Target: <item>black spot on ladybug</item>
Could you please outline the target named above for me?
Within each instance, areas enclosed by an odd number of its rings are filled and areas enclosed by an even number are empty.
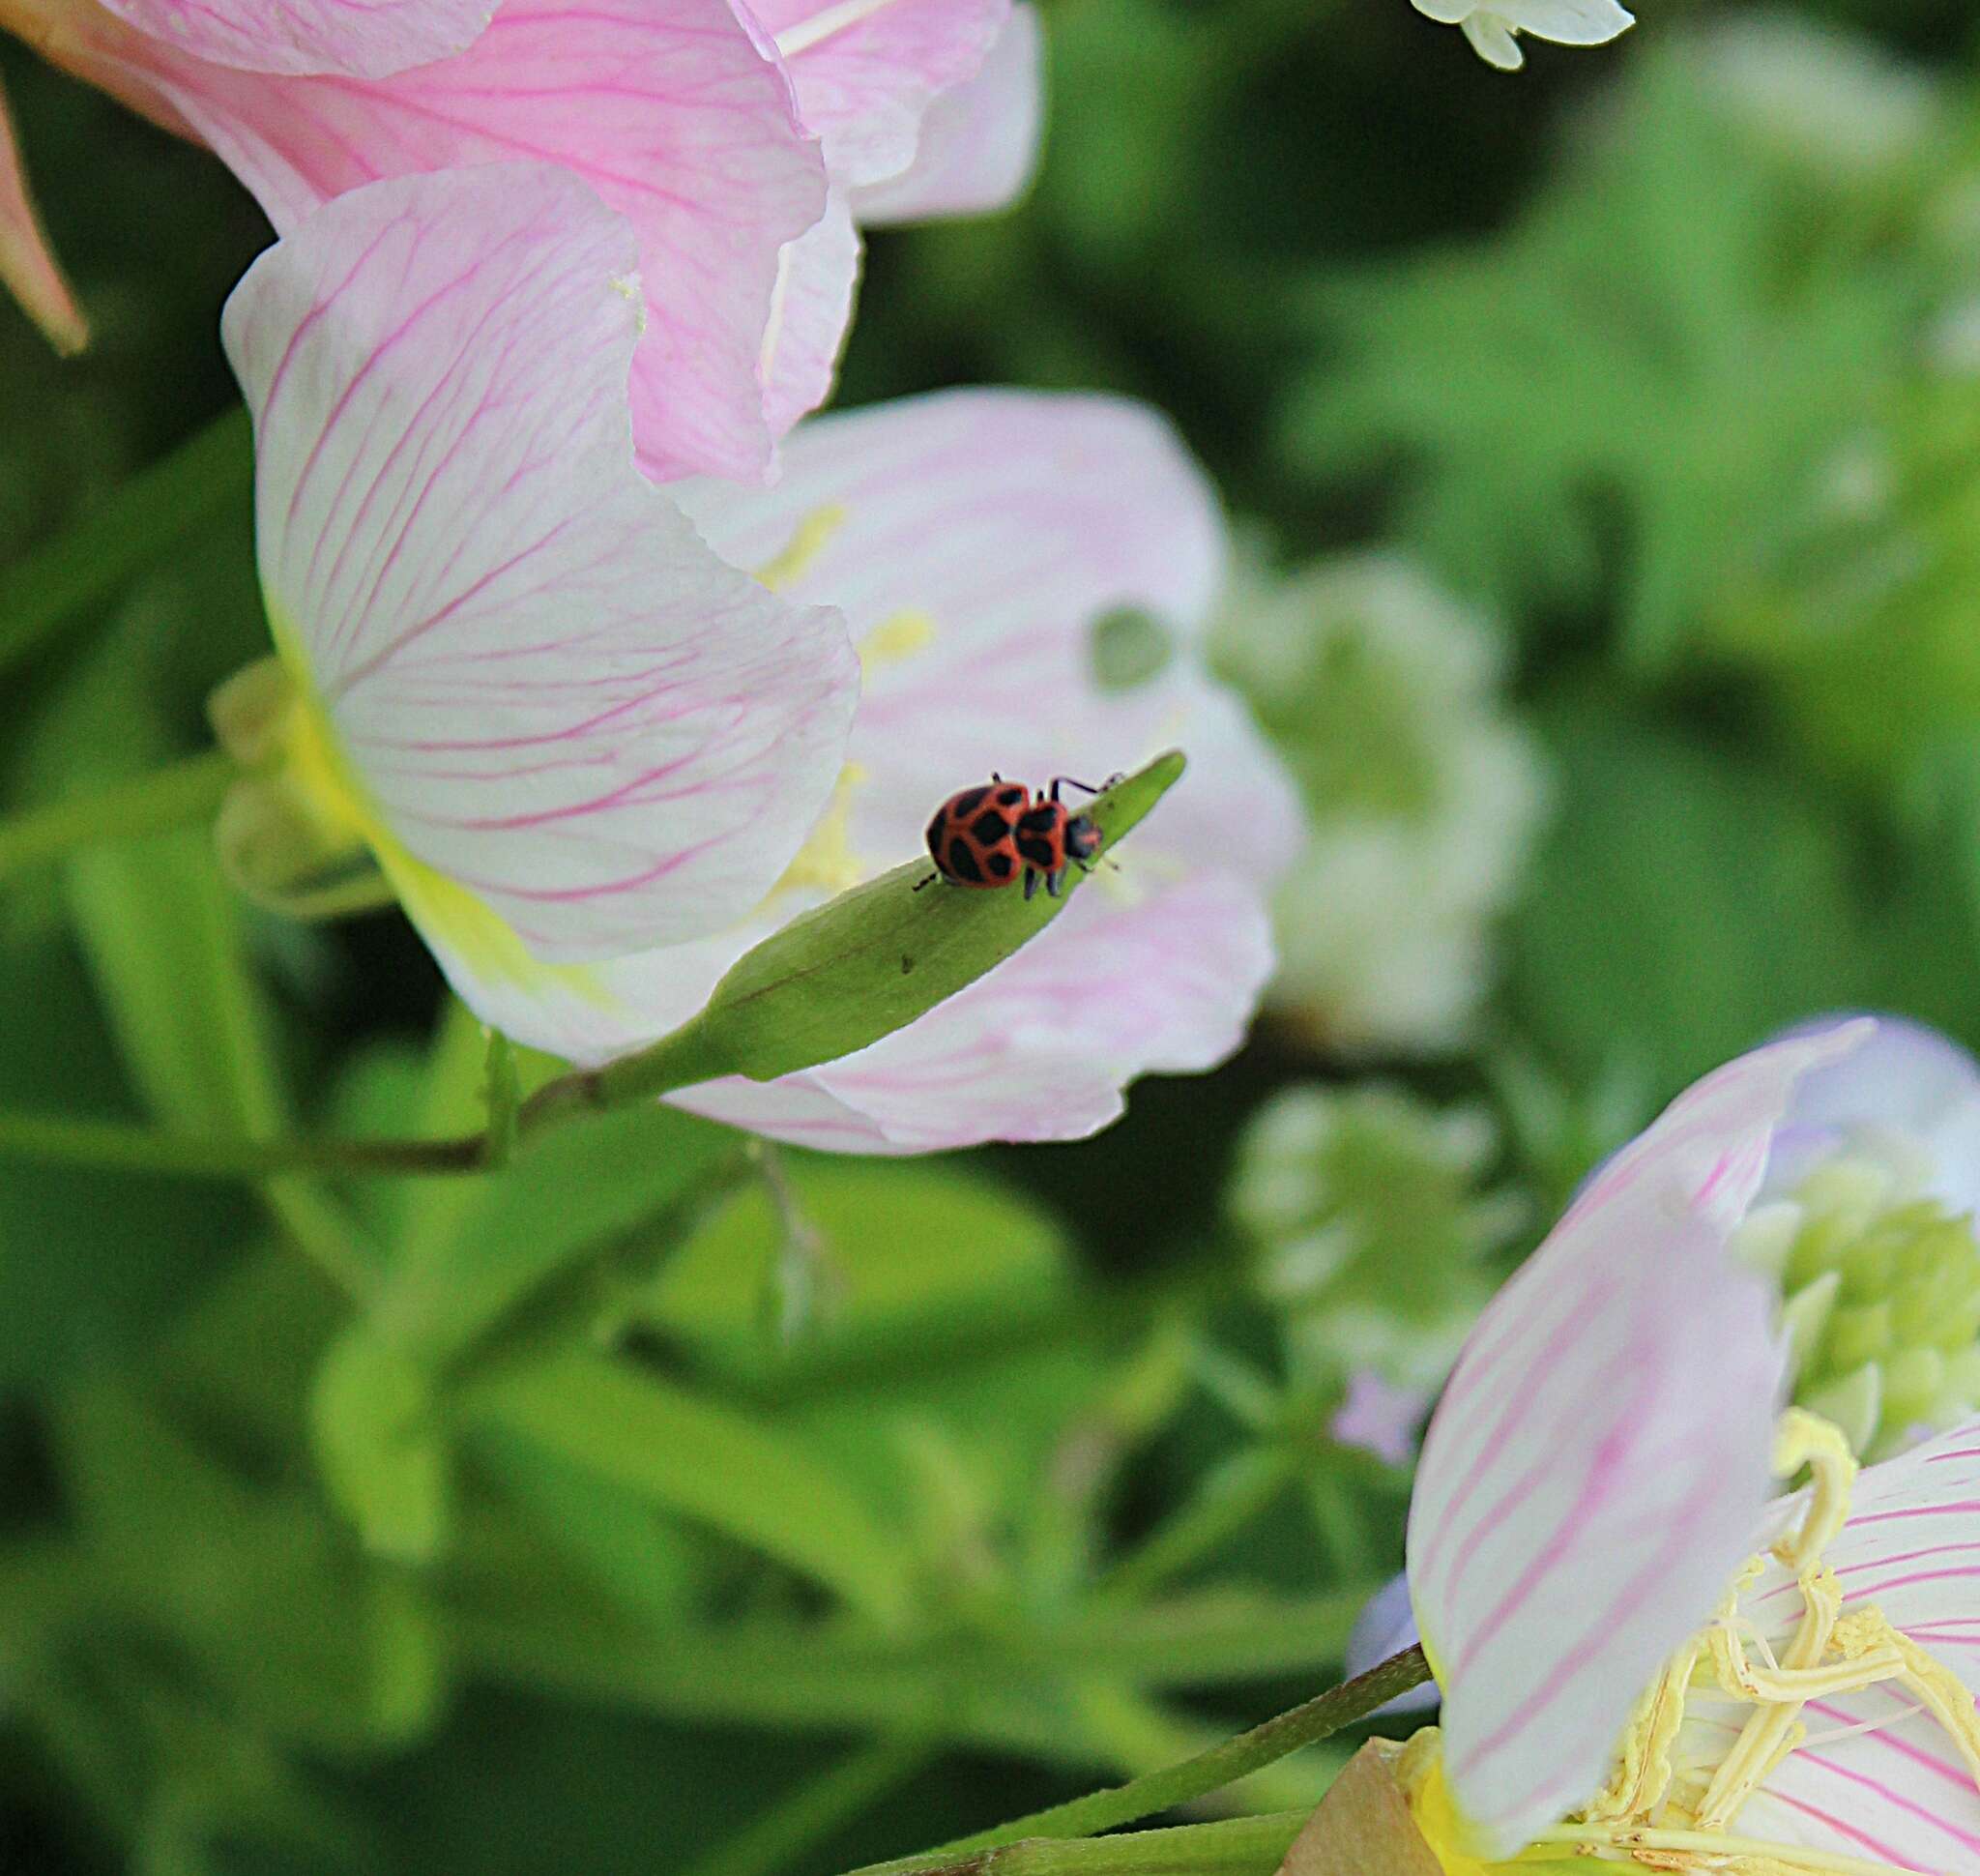
[[[1050,836],[1059,819],[1059,811],[1053,806],[1048,805],[1032,809],[1019,818],[1017,825],[1022,833]]]
[[[971,826],[971,833],[978,842],[986,846],[996,844],[1005,839],[1010,832],[1009,823],[1004,815],[992,808],[979,815]]]
[[[963,792],[954,797],[944,811],[957,819],[967,818],[980,806],[990,791],[985,787],[976,787]]]
[[[948,843],[945,864],[946,870],[953,876],[968,883],[978,884],[982,882],[982,874],[975,854],[964,840],[958,836]]]
[[[1023,786],[1005,786],[998,790],[995,799],[998,806],[1005,807],[1021,807],[1027,798]]]
[[[987,856],[985,863],[990,873],[1000,879],[1008,879],[1013,871],[1013,862],[1011,856],[1007,853],[1000,851]]]
[[[1048,869],[1056,863],[1057,856],[1050,842],[1021,834],[1016,842],[1018,850],[1025,860],[1034,865]]]

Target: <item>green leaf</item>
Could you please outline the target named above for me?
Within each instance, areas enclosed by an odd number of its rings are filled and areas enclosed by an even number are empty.
[[[420,1236],[396,1263],[372,1312],[381,1333],[408,1354],[433,1367],[456,1361],[499,1325],[517,1334],[528,1328],[527,1303],[539,1296],[547,1306],[558,1302],[553,1285],[589,1257],[609,1255],[648,1227],[666,1233],[668,1205],[737,1152],[736,1136],[727,1129],[650,1100],[549,1132],[507,1170],[455,1182],[468,1195],[411,1215]]]
[[[762,1182],[750,1182],[676,1254],[634,1305],[634,1320],[690,1341],[737,1374],[775,1382],[900,1358],[939,1368],[969,1343],[1003,1339],[1074,1304],[1077,1295],[1060,1224],[1035,1202],[957,1167],[872,1162],[785,1155],[785,1172],[798,1204],[821,1240],[825,1303],[818,1325],[789,1350],[769,1347],[758,1321],[758,1303],[780,1248],[783,1223]]]
[[[69,891],[76,924],[133,1077],[159,1117],[186,1128],[227,1133],[267,1134],[281,1126],[284,1102],[271,1045],[272,1017],[258,984],[245,968],[239,902],[219,877],[208,836],[188,829],[79,854],[69,863]]]
[[[765,1081],[841,1058],[907,1025],[991,970],[1046,927],[1081,883],[1077,870],[1068,876],[1063,898],[1005,891],[916,890],[932,872],[926,860],[904,865],[793,921],[732,966],[698,1017],[648,1050],[600,1070],[596,1083],[606,1100],[619,1101],[732,1073]],[[1098,796],[1087,810],[1111,847],[1137,824],[1184,772],[1184,756],[1172,750]]]
[[[316,1457],[328,1486],[375,1554],[410,1564],[431,1560],[443,1547],[450,1520],[451,1460],[430,1373],[360,1322],[334,1343],[319,1369],[310,1404]]]
[[[245,512],[250,499],[253,464],[250,428],[246,408],[236,408],[159,462],[128,480],[66,533],[0,574],[0,671],[26,656],[85,606],[102,606],[119,587],[210,519],[234,508]]]
[[[823,1453],[776,1424],[750,1417],[617,1361],[579,1350],[516,1363],[466,1390],[459,1407],[464,1422],[532,1442],[666,1509],[724,1533],[837,1591],[854,1606],[880,1620],[896,1621],[908,1608],[909,1593],[901,1549],[830,1468]]]

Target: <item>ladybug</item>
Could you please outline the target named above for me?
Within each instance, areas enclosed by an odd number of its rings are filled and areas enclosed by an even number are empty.
[[[1069,785],[1093,795],[1099,791],[1071,777],[1060,777],[1028,800],[1027,787],[993,773],[990,784],[963,790],[942,805],[926,828],[926,842],[938,872],[917,883],[917,892],[939,876],[958,886],[988,889],[1009,886],[1022,872],[1027,901],[1033,897],[1042,877],[1049,894],[1058,896],[1067,865],[1079,865],[1083,871],[1101,847],[1102,835],[1089,815],[1072,813],[1061,800],[1062,787]]]

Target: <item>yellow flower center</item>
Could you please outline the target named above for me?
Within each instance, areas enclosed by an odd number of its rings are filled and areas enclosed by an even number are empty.
[[[830,803],[805,842],[765,900],[766,912],[786,893],[804,890],[834,895],[861,883],[880,869],[854,850],[849,830],[853,792],[867,779],[868,772],[861,763],[847,762],[838,777]],[[800,521],[787,544],[772,559],[755,570],[753,577],[772,591],[783,591],[804,574],[847,518],[844,508],[830,504],[812,511]],[[863,635],[857,648],[863,675],[916,655],[935,639],[938,626],[927,612],[905,609],[882,619]]]
[[[1739,1600],[1766,1570],[1765,1557],[1749,1558],[1706,1627],[1672,1656],[1629,1718],[1609,1781],[1581,1814],[1544,1832],[1514,1861],[1520,1867],[1564,1856],[1670,1871],[1713,1870],[1735,1876],[1920,1876],[1893,1864],[1737,1835],[1730,1829],[1742,1807],[1809,1736],[1801,1715],[1806,1703],[1889,1683],[1911,1703],[1893,1719],[1923,1711],[1947,1734],[1980,1790],[1980,1727],[1973,1696],[1952,1671],[1869,1603],[1847,1609],[1840,1583],[1821,1556],[1845,1525],[1857,1463],[1835,1425],[1800,1409],[1789,1409],[1778,1429],[1773,1467],[1786,1480],[1807,1468],[1812,1480],[1806,1511],[1771,1554],[1795,1576],[1803,1610],[1794,1632],[1776,1654]],[[1489,1868],[1465,1852],[1466,1823],[1446,1788],[1434,1727],[1412,1739],[1395,1764],[1416,1823],[1450,1876],[1481,1876]],[[1717,1761],[1696,1764],[1675,1751],[1689,1704],[1700,1698],[1728,1700],[1751,1710]]]

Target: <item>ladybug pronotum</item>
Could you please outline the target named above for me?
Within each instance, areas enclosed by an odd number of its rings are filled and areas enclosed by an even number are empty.
[[[1089,815],[1072,813],[1060,798],[1062,787],[1070,785],[1091,794],[1099,792],[1071,777],[1060,777],[1029,799],[1026,787],[994,774],[989,784],[960,791],[939,808],[926,829],[926,841],[938,872],[917,884],[917,891],[938,876],[955,885],[979,889],[1005,888],[1023,875],[1025,899],[1032,898],[1041,878],[1049,894],[1059,896],[1067,865],[1076,864],[1085,869],[1103,844],[1100,832]]]

